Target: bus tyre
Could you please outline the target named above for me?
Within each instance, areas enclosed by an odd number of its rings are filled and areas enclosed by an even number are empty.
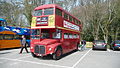
[[[53,59],[55,60],[59,60],[61,58],[62,54],[62,49],[61,48],[57,48],[57,49],[53,55]]]
[[[33,57],[37,57],[32,51],[31,53]]]

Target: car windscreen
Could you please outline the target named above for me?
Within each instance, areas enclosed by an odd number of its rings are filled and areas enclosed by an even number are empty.
[[[105,41],[94,41],[94,43],[98,44],[105,43]]]

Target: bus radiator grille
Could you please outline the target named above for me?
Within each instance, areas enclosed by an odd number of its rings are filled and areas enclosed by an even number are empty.
[[[36,45],[34,51],[36,53],[41,54],[45,54],[45,46]]]

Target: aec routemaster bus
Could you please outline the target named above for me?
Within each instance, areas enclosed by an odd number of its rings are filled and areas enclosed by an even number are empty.
[[[21,35],[25,35],[27,39],[26,41],[29,46],[30,46],[30,38],[29,40],[30,33],[30,29],[26,28],[15,27],[11,26],[7,26],[7,23],[5,19],[1,18],[0,19],[0,51],[2,49],[15,48],[22,46],[21,45],[21,41],[20,43],[21,39]]]
[[[80,40],[80,33],[81,29],[80,20],[76,18],[63,9],[57,5],[53,4],[49,4],[47,5],[43,5],[35,8],[33,14],[33,16],[31,26],[31,45],[30,49],[33,57],[42,56],[40,57],[47,56],[49,54],[51,54],[53,57],[53,59],[57,60],[61,58],[62,54],[64,54],[74,50],[77,50],[78,48],[78,47]]]

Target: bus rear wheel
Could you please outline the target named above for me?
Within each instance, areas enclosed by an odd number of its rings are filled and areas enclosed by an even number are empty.
[[[53,55],[53,59],[55,60],[59,60],[61,58],[62,54],[62,49],[61,48],[57,48],[57,49]]]

